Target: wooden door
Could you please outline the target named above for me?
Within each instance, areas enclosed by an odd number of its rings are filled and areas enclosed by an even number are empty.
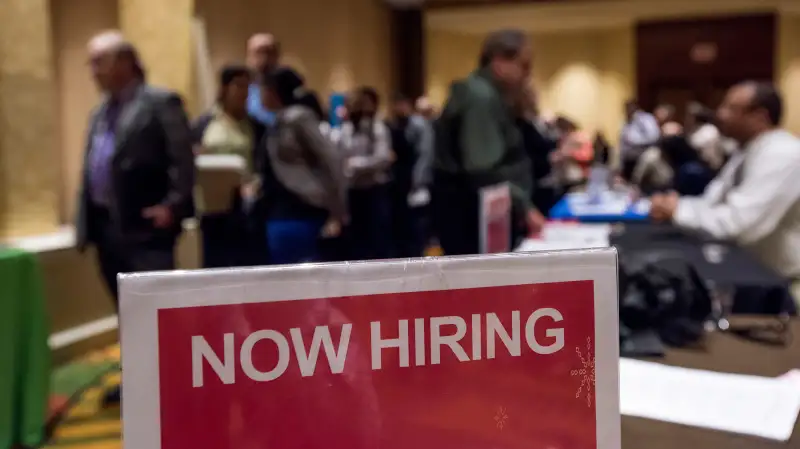
[[[695,101],[716,109],[730,85],[746,80],[773,80],[775,53],[775,15],[769,14],[723,18],[641,23],[637,27],[637,93],[639,101],[643,108],[651,110],[660,103],[669,103],[676,107],[682,118],[687,102]]]

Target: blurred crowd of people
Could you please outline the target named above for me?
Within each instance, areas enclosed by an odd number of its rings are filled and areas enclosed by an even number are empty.
[[[770,84],[745,82],[732,88],[716,113],[703,105],[691,103],[681,124],[672,105],[661,105],[649,113],[630,100],[615,152],[603,134],[591,135],[569,118],[541,112],[529,78],[534,59],[526,32],[502,29],[486,37],[474,72],[452,82],[445,104],[438,112],[428,99],[396,94],[386,102],[372,86],[361,86],[348,93],[344,104],[331,113],[300,72],[281,63],[281,46],[274,35],[254,34],[246,44],[247,58],[243,64],[227,64],[219,71],[216,103],[191,121],[178,93],[149,85],[135,47],[116,30],[99,34],[88,43],[91,72],[104,97],[90,117],[77,222],[79,248],[95,247],[101,273],[118,306],[117,273],[175,269],[174,250],[185,219],[199,219],[204,268],[423,256],[427,248],[438,247],[447,255],[480,254],[480,194],[487,186],[508,185],[511,203],[511,248],[544,226],[547,213],[566,193],[584,187],[597,167],[614,174],[612,184],[624,184],[651,199],[650,219],[737,243],[793,282],[795,297],[800,297],[800,168],[800,142],[780,127],[783,100]],[[241,182],[230,193],[230,207],[218,211],[204,202],[203,186],[197,180],[199,160],[205,155],[236,155],[243,163]],[[119,402],[119,389],[108,393],[106,403]]]
[[[677,196],[701,197],[723,168],[758,136],[778,129],[782,111],[781,95],[769,84],[746,82],[732,88],[717,112],[692,102],[680,124],[673,105],[661,105],[648,113],[632,100],[625,105],[626,121],[620,133],[617,152],[600,132],[592,136],[568,118],[541,112],[530,79],[533,57],[526,33],[514,29],[492,32],[484,41],[477,68],[463,79],[453,81],[441,113],[426,99],[394,94],[382,115],[383,100],[375,89],[364,85],[347,94],[345,103],[329,116],[322,101],[297,70],[281,63],[281,46],[274,35],[257,33],[246,43],[246,63],[227,65],[220,69],[217,102],[200,116],[190,121],[178,94],[149,85],[135,48],[118,32],[104,32],[89,42],[92,73],[105,97],[91,117],[78,221],[80,247],[91,243],[97,248],[102,272],[112,292],[116,292],[116,273],[173,268],[173,250],[184,218],[200,218],[204,267],[294,263],[324,260],[366,260],[420,256],[434,244],[450,255],[479,253],[479,197],[482,187],[508,183],[512,202],[512,246],[544,225],[546,213],[565,193],[585,185],[594,166],[607,166],[622,182],[653,198],[654,219],[672,219],[673,211],[664,212],[666,197],[671,205]],[[206,209],[195,178],[197,158],[208,155],[239,155],[246,163],[241,185],[232,192],[232,207],[223,211]],[[794,145],[794,137],[787,133],[786,145]]]
[[[102,274],[115,298],[117,273],[174,269],[174,249],[184,219],[199,217],[205,268],[422,256],[428,246],[439,246],[446,255],[479,254],[479,200],[481,188],[501,184],[509,185],[512,207],[510,247],[543,228],[546,213],[565,193],[585,185],[593,169],[602,165],[615,174],[614,183],[624,183],[651,198],[651,219],[738,243],[791,280],[800,280],[800,187],[800,146],[796,137],[781,129],[782,99],[772,84],[745,82],[731,88],[716,113],[701,104],[689,104],[684,122],[677,121],[674,105],[661,105],[649,113],[632,100],[625,105],[626,120],[615,152],[602,134],[592,136],[568,118],[541,112],[529,79],[534,58],[525,32],[501,29],[485,38],[476,70],[453,83],[441,112],[426,99],[398,94],[389,99],[385,115],[380,112],[384,101],[373,87],[362,86],[347,94],[346,102],[329,117],[321,99],[298,71],[281,63],[281,46],[273,34],[256,34],[248,40],[246,63],[227,65],[220,70],[217,102],[200,116],[190,121],[180,97],[174,92],[149,85],[135,48],[119,32],[105,32],[93,38],[88,45],[92,74],[105,96],[90,117],[77,226],[80,248],[95,246]],[[208,154],[240,156],[245,163],[241,184],[232,193],[231,208],[210,211],[197,196],[196,161]]]

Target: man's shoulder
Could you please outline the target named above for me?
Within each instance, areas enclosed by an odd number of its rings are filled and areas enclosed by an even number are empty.
[[[502,100],[495,87],[491,82],[486,79],[475,74],[472,74],[466,78],[452,83],[450,87],[450,93],[446,107],[442,114],[442,117],[458,116],[469,110],[490,111],[497,106],[502,104]]]
[[[779,160],[785,161],[789,160],[795,163],[800,163],[800,138],[787,131],[781,130],[774,132],[770,139],[769,143],[763,146],[764,152],[769,154],[769,158],[779,158],[775,163],[780,163]]]
[[[309,108],[303,105],[293,105],[286,108],[282,113],[282,121],[290,126],[306,126],[310,125],[317,126],[319,121],[317,115]]]
[[[166,103],[175,102],[182,103],[183,101],[181,96],[177,91],[161,87],[147,85],[142,86],[142,93],[147,99],[156,103]]]
[[[461,86],[462,92],[466,99],[477,102],[487,102],[500,100],[500,97],[495,86],[486,78],[473,73],[464,80]]]

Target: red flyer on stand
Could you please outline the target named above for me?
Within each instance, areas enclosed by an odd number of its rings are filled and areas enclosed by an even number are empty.
[[[510,252],[511,242],[512,223],[511,219],[512,207],[509,184],[504,183],[480,189],[480,215],[479,219],[480,249],[482,254]]]
[[[183,271],[122,276],[120,283],[123,380],[123,439],[126,449],[620,449],[620,427],[618,378],[617,260],[614,249],[340,264],[317,264],[229,270]]]

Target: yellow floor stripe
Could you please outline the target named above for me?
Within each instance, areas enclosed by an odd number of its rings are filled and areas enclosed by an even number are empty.
[[[45,446],[44,449],[122,449],[122,444],[120,440],[104,440],[88,443],[84,443],[76,442],[75,444],[63,445]]]
[[[117,344],[108,348],[105,352],[105,356],[109,358],[110,359],[119,361],[120,359],[120,346]]]
[[[103,388],[94,387],[84,391],[80,398],[80,403],[98,403],[103,395]]]
[[[55,433],[55,442],[64,439],[88,439],[106,435],[121,434],[121,422],[118,420],[105,420],[103,421],[94,421],[90,422],[64,425],[58,428]]]
[[[116,372],[108,375],[104,377],[102,384],[106,387],[113,387],[117,386],[121,384],[121,372]]]

